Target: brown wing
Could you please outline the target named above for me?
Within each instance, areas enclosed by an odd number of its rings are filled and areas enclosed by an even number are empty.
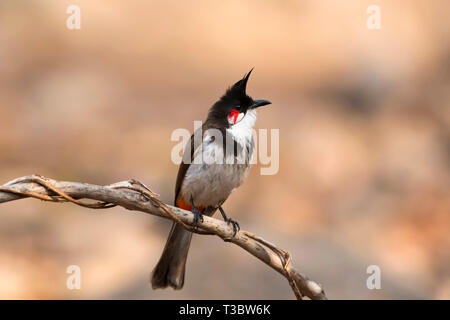
[[[179,167],[176,183],[175,190],[174,206],[178,205],[177,204],[177,199],[183,182],[187,171],[188,171],[190,165],[193,161],[194,155],[196,150],[200,147],[201,143],[197,146],[194,145],[194,135],[201,135],[201,141],[203,141],[204,135],[208,129],[217,129],[222,132],[222,137],[225,137],[226,133],[224,128],[219,129],[212,122],[206,121],[201,128],[197,129],[191,137],[188,143],[183,155],[183,159]],[[234,140],[235,154],[236,152],[236,143]],[[224,140],[224,151],[226,146],[225,139]]]
[[[176,181],[174,205],[176,206],[177,199],[184,179],[187,171],[189,167],[193,160],[193,158],[195,151],[194,140],[194,136],[195,134],[199,134],[199,130],[201,130],[202,138],[203,140],[203,134],[204,132],[203,127],[198,129],[197,130],[193,135],[191,135],[190,141],[187,145],[184,152],[182,161],[179,167],[179,168]],[[200,145],[196,147],[198,148]],[[190,144],[190,149],[189,147]],[[190,157],[189,155],[190,152]]]

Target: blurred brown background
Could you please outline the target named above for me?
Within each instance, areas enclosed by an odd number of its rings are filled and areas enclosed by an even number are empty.
[[[290,251],[299,269],[324,285],[329,298],[359,299],[450,298],[450,129],[450,30],[448,1],[358,1],[307,0],[192,1],[126,1],[50,0],[33,1],[1,0],[0,5],[0,184],[19,176],[37,173],[57,179],[106,184],[137,177],[171,203],[177,168],[170,160],[171,132],[177,128],[193,129],[193,120],[203,120],[210,105],[251,67],[256,67],[247,89],[252,96],[271,100],[273,105],[260,111],[257,128],[280,128],[280,171],[274,176],[261,176],[257,165],[243,186],[230,197],[223,208],[244,227]],[[169,227],[169,221],[119,208],[98,212],[70,205],[23,200],[0,205],[0,298],[133,298],[142,299],[181,298],[294,299],[286,280],[238,248],[211,237],[194,236],[188,262],[186,281],[183,291],[153,291],[147,279],[162,250]],[[66,267],[73,264],[81,266],[82,290],[69,291],[66,287]],[[382,271],[381,290],[366,289],[366,267],[377,264]],[[81,7],[81,30],[66,29],[66,8],[72,3]],[[366,29],[367,7],[374,4],[381,6],[381,30]]]

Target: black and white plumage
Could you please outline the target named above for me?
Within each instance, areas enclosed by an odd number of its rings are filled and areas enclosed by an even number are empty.
[[[225,94],[211,107],[206,120],[202,127],[193,134],[186,148],[178,173],[175,191],[175,206],[192,211],[198,220],[203,215],[212,216],[218,208],[225,219],[233,224],[234,229],[238,224],[227,217],[221,206],[232,192],[243,183],[249,172],[254,149],[253,128],[256,121],[256,108],[270,104],[268,100],[254,100],[246,94],[247,82],[252,70],[227,90]],[[192,235],[193,234],[174,222],[162,255],[157,265],[153,271],[151,282],[153,288],[163,288],[170,286],[180,290],[183,286],[186,260]]]

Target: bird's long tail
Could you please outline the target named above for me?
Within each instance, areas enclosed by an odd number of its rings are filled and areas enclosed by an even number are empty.
[[[181,289],[184,284],[185,269],[186,261],[192,236],[192,233],[186,230],[181,226],[174,222],[160,260],[154,269],[152,273],[151,281],[153,289],[162,288],[169,286],[175,289]]]

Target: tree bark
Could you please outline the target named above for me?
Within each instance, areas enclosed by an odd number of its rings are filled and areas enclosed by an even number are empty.
[[[326,297],[321,285],[298,272],[293,266],[290,254],[258,236],[246,231],[240,230],[233,236],[234,232],[232,226],[223,221],[204,215],[204,220],[197,225],[194,224],[193,216],[191,212],[174,207],[159,200],[158,196],[143,184],[136,180],[124,181],[106,186],[102,186],[76,182],[58,181],[37,175],[16,178],[0,187],[0,203],[17,200],[29,197],[54,202],[70,202],[85,207],[96,209],[103,209],[115,206],[120,206],[130,210],[142,212],[173,220],[177,222],[190,231],[200,234],[215,235],[242,248],[284,276],[288,281],[297,299],[301,299],[305,296],[315,300],[325,300]]]

